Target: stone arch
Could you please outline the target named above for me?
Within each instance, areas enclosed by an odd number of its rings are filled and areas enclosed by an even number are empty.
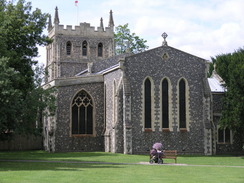
[[[160,90],[159,88],[160,94],[160,129],[165,130],[173,131],[173,120],[172,111],[173,107],[172,100],[172,85],[170,80],[168,77],[164,77],[160,82]],[[165,107],[167,107],[166,111],[165,108]],[[166,117],[166,122],[165,120]],[[165,98],[166,97],[168,98]]]
[[[85,39],[82,43],[82,56],[85,56],[86,57],[88,53],[88,44],[86,40]]]
[[[67,55],[71,55],[72,49],[72,45],[71,41],[67,41],[66,46],[66,53]]]
[[[189,131],[190,119],[190,112],[189,107],[190,109],[190,104],[189,87],[188,82],[186,78],[183,77],[179,79],[177,83],[177,116],[178,126],[178,130],[183,131]]]
[[[151,77],[148,76],[144,78],[142,85],[142,130],[145,131],[155,131],[154,123],[155,119],[155,105],[154,92],[155,88],[153,80]]]
[[[103,44],[100,42],[98,45],[98,57],[103,57]]]
[[[94,136],[96,135],[95,126],[95,103],[93,98],[85,89],[81,89],[76,93],[72,99],[70,107],[70,132],[71,136]]]

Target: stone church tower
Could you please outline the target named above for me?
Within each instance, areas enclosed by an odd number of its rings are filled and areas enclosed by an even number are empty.
[[[57,87],[57,113],[54,117],[44,117],[44,148],[48,151],[59,151],[56,144],[63,140],[59,137],[64,135],[63,129],[60,133],[56,133],[63,122],[61,119],[64,119],[61,113],[58,113],[61,109],[63,103],[69,105],[69,101],[61,101],[63,97],[68,100],[65,96],[62,95],[63,88],[70,86],[69,91],[72,90],[72,87],[77,87],[76,83],[71,86],[73,82],[77,82],[77,80],[73,81],[72,79],[81,74],[85,71],[85,73],[92,73],[92,68],[94,63],[98,63],[103,60],[115,56],[114,45],[114,23],[112,11],[110,11],[109,18],[108,27],[104,27],[103,18],[100,19],[100,26],[96,28],[87,23],[80,23],[80,25],[73,27],[70,25],[65,26],[60,24],[58,8],[56,6],[54,20],[52,24],[51,16],[49,17],[48,30],[48,36],[54,41],[46,47],[46,68],[48,72],[45,82],[46,83],[44,87]],[[94,77],[91,79],[88,78],[86,82],[90,84],[102,80]],[[102,115],[102,113],[97,112],[98,117]],[[64,85],[59,82],[66,81]],[[69,127],[70,126],[65,124],[64,128]],[[70,109],[68,108],[63,112],[67,112]],[[71,78],[71,81],[66,78]],[[103,124],[103,117],[101,120]],[[101,136],[102,132],[98,135]],[[91,89],[95,91],[97,89]],[[103,110],[103,108],[99,107]]]
[[[60,25],[58,10],[56,6],[54,21],[54,25],[52,25],[51,18],[49,18],[48,32],[48,36],[53,40],[52,44],[48,45],[46,49],[47,51],[47,56],[46,67],[47,65],[49,76],[48,74],[47,83],[57,78],[61,78],[74,76],[84,69],[93,62],[105,59],[114,56],[114,24],[112,12],[110,10],[110,14],[108,27],[104,27],[102,17],[100,20],[100,25],[97,30],[88,23],[81,23],[73,29],[71,25],[67,25],[66,28],[62,25]]]

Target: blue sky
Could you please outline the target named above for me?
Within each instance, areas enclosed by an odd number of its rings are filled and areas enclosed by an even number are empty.
[[[109,12],[112,9],[114,17],[115,26],[122,25],[129,23],[130,30],[147,41],[149,48],[154,48],[162,45],[163,38],[161,36],[164,31],[168,34],[167,41],[168,45],[182,50],[203,58],[209,60],[211,56],[215,56],[219,54],[232,52],[237,49],[244,46],[244,1],[242,0],[92,0],[88,1],[82,0],[78,0],[78,7],[75,6],[75,0],[31,0],[33,8],[40,8],[42,12],[49,13],[54,17],[54,10],[57,5],[59,12],[60,24],[67,25],[77,25],[81,22],[87,22],[96,27],[100,25],[100,18],[103,17],[105,27],[108,24]],[[44,63],[45,55],[45,49],[40,48],[40,62]]]

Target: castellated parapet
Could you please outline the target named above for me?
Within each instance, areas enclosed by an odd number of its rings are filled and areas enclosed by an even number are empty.
[[[83,22],[85,23],[80,23],[80,25],[79,26],[75,26],[74,28],[74,30],[72,25],[68,25],[67,24],[66,29],[64,25],[54,25],[52,29],[49,32],[49,37],[53,37],[56,35],[75,36],[87,37],[106,38],[113,38],[114,36],[114,34],[113,27],[106,27],[104,31],[103,27],[97,27],[97,30],[94,26],[90,26],[90,23]]]

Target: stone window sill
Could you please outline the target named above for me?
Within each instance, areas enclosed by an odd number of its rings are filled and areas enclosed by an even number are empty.
[[[96,137],[92,134],[74,134],[76,135],[72,134],[71,137],[77,138],[84,137]]]
[[[147,132],[152,132],[152,129],[150,128],[145,128],[144,131]]]
[[[170,129],[168,128],[163,128],[162,131],[165,132],[170,132]]]
[[[223,145],[229,145],[233,143],[228,142],[219,142],[216,144]]]
[[[180,128],[180,132],[187,132],[187,128]]]

